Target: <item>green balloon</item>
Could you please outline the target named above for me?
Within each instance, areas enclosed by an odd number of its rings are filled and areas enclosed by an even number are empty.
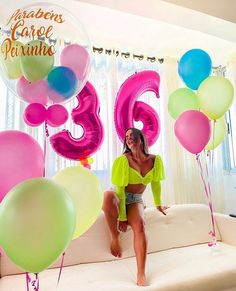
[[[209,141],[205,148],[207,150],[212,150],[222,143],[227,133],[227,124],[224,117],[221,118],[215,121],[212,120],[211,123],[211,136]]]
[[[171,93],[170,97],[169,95],[168,106],[168,110],[170,115],[175,119],[177,119],[182,112],[189,110],[198,110],[199,108],[197,97],[196,95],[191,89],[187,88],[180,88]]]
[[[76,225],[75,230],[73,235],[73,239],[77,238],[89,229],[95,221],[101,212],[102,205],[103,199],[103,193],[98,179],[96,175],[90,170],[89,170],[79,165],[78,166],[68,167],[59,172],[55,175],[53,179],[67,190],[73,201],[75,206],[76,212]]]
[[[45,42],[37,40],[35,40],[28,42],[24,47],[24,55],[21,56],[20,61],[21,69],[25,78],[29,81],[32,82],[40,80],[46,77],[52,68],[54,64],[54,56],[52,53],[50,48]]]
[[[16,50],[19,53],[21,53],[21,47],[25,46],[21,42],[17,41],[12,41],[8,40],[10,41],[4,41],[1,47],[0,55],[1,65],[2,70],[7,79],[18,79],[22,74],[21,68],[20,65],[20,54],[15,54]]]
[[[234,95],[234,89],[230,81],[224,77],[218,76],[212,76],[205,79],[200,85],[197,93],[199,105],[202,112],[206,114],[211,120],[216,120],[223,116],[227,110],[228,110],[232,103]]]
[[[27,272],[37,273],[42,271],[52,264],[66,248],[70,241],[74,232],[76,215],[73,203],[66,190],[50,180],[43,178],[37,178],[23,182],[12,189],[7,195],[0,206],[0,242],[7,256],[17,265]]]

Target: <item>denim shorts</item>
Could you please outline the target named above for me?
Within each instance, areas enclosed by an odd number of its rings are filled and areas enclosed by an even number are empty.
[[[126,192],[126,205],[127,205],[135,203],[143,203],[143,201],[142,194],[138,194],[130,193]]]

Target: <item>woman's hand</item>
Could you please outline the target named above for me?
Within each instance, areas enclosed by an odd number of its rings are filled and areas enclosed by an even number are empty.
[[[128,224],[128,221],[119,221],[118,224],[118,230],[122,232],[126,232]]]
[[[165,210],[169,208],[168,206],[156,206],[156,207],[163,215],[167,215],[166,214]]]

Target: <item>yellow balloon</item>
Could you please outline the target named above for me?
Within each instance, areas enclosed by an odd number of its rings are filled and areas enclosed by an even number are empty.
[[[212,150],[222,143],[227,133],[227,124],[224,117],[221,118],[215,121],[211,121],[211,129],[212,129],[211,133],[211,137],[208,143],[205,148],[207,150]]]
[[[70,167],[64,169],[60,171],[53,177],[54,181],[65,188],[71,197],[75,207],[76,211],[76,225],[75,230],[73,235],[73,239],[74,239],[80,236],[89,229],[96,220],[101,211],[103,199],[103,193],[99,181],[97,177],[92,171],[87,169],[80,165],[76,166]]]
[[[1,67],[5,76],[9,79],[18,79],[22,74],[22,72],[20,66],[21,47],[23,47],[22,43],[18,41],[10,41],[10,40],[2,43],[0,53]],[[10,49],[11,51],[18,52],[13,55],[10,53]]]
[[[216,120],[223,116],[227,110],[228,110],[232,103],[234,94],[234,89],[230,81],[224,77],[218,76],[212,76],[205,79],[200,85],[197,93],[200,110],[208,116],[211,120]]]

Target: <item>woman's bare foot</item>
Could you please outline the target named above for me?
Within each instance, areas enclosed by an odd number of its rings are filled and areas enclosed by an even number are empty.
[[[137,285],[140,286],[148,286],[147,279],[146,281],[146,276],[144,275],[137,275]]]
[[[121,250],[119,242],[119,241],[118,237],[117,239],[112,239],[111,242],[110,251],[111,249],[111,254],[116,257],[119,257],[120,259],[121,255]]]

